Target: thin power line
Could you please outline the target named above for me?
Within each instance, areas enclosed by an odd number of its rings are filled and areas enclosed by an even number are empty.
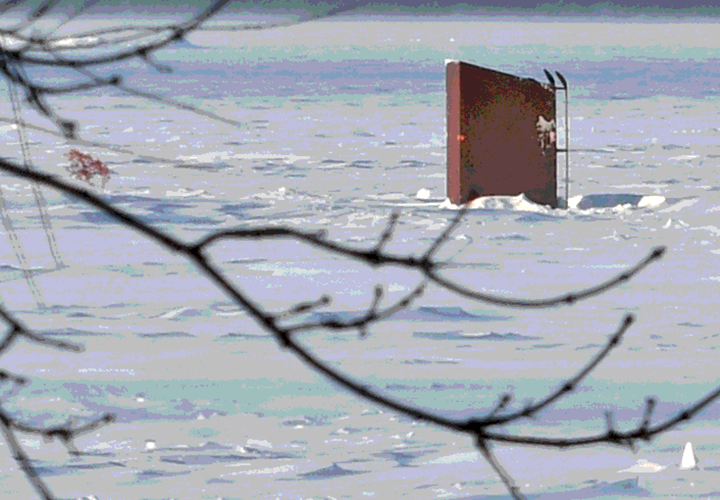
[[[31,182],[31,186],[35,200],[39,210],[42,225],[57,269],[64,267],[50,219],[47,209],[47,203],[44,196],[36,182]],[[13,82],[9,80],[8,85],[12,108],[22,152],[25,168],[29,169],[33,168],[32,160],[29,149],[29,144],[15,86]],[[6,64],[10,63],[6,59]]]
[[[18,261],[20,269],[34,299],[39,308],[46,308],[41,294],[33,277],[33,271],[30,266],[22,244],[18,236],[8,212],[4,194],[0,187],[0,217]],[[13,123],[17,131],[22,154],[24,167],[28,170],[32,169],[32,164],[24,121],[21,114],[19,99],[13,80],[8,77],[8,91],[14,118]],[[57,269],[64,267],[47,209],[47,203],[37,183],[31,182],[31,187],[40,215],[41,222]],[[2,59],[7,71],[11,71],[10,62],[3,51]]]

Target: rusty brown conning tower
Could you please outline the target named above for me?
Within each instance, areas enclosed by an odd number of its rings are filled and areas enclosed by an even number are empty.
[[[460,205],[482,196],[525,194],[533,202],[558,208],[556,157],[558,151],[566,151],[557,147],[556,116],[556,86],[550,74],[550,85],[450,59],[446,64],[447,131],[447,195],[451,202]],[[563,83],[567,95],[567,85],[562,75],[558,74]]]

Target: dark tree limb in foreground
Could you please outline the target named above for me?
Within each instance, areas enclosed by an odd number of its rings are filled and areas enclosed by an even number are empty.
[[[720,388],[668,420],[655,424],[651,421],[655,400],[647,399],[643,418],[635,429],[620,431],[613,427],[611,415],[607,415],[607,427],[604,433],[573,439],[520,436],[494,432],[494,428],[526,418],[532,418],[564,396],[574,391],[578,384],[602,362],[618,344],[635,319],[632,315],[627,315],[601,351],[570,379],[537,403],[532,403],[515,412],[506,411],[512,395],[503,395],[496,408],[483,418],[462,420],[449,419],[397,401],[336,369],[313,354],[298,341],[296,333],[312,329],[343,330],[358,330],[363,336],[371,326],[392,314],[411,305],[430,281],[453,292],[453,287],[445,287],[445,279],[436,279],[443,263],[435,259],[435,254],[462,220],[466,212],[462,209],[421,257],[393,255],[385,251],[384,246],[391,238],[398,217],[394,214],[376,245],[370,249],[357,249],[327,239],[323,232],[309,232],[288,228],[272,227],[216,231],[194,243],[187,243],[143,222],[137,217],[107,203],[91,191],[74,186],[54,176],[26,169],[0,159],[1,169],[80,199],[160,244],[173,253],[178,253],[196,264],[197,268],[251,315],[258,324],[273,335],[281,347],[291,351],[309,366],[361,397],[414,418],[474,437],[477,447],[516,498],[523,498],[519,489],[504,470],[491,450],[491,443],[501,443],[564,448],[604,443],[615,444],[632,448],[641,440],[646,441],[691,418],[720,396]],[[376,287],[370,309],[360,318],[348,321],[334,319],[283,326],[283,322],[289,318],[328,305],[331,300],[328,296],[295,305],[286,312],[274,313],[265,310],[247,293],[223,277],[206,253],[214,243],[229,239],[266,240],[276,238],[289,238],[373,267],[400,266],[419,271],[426,279],[399,301],[388,306],[382,307],[382,287]],[[659,246],[637,265],[597,286],[551,299],[524,301],[481,295],[475,300],[514,307],[537,307],[538,302],[547,307],[562,305],[599,294],[625,283],[663,255],[665,249]],[[0,308],[6,321],[15,321],[8,312]],[[14,332],[25,331],[17,322],[12,323]],[[100,422],[109,421],[107,415]],[[17,427],[10,418],[11,425]]]
[[[482,418],[450,419],[398,401],[337,369],[313,354],[298,341],[298,334],[307,330],[357,331],[361,337],[367,335],[373,325],[410,306],[431,283],[459,296],[498,306],[526,308],[553,307],[572,304],[606,292],[625,283],[663,255],[664,247],[655,248],[642,260],[622,273],[600,284],[553,298],[522,300],[496,296],[469,288],[443,276],[444,263],[436,255],[464,218],[466,211],[461,209],[420,257],[388,253],[386,246],[392,239],[400,214],[393,214],[374,247],[367,249],[357,248],[328,239],[325,233],[274,227],[223,230],[212,233],[195,242],[185,242],[145,223],[131,214],[109,204],[91,190],[77,187],[54,176],[27,169],[0,157],[0,169],[80,199],[161,245],[170,252],[179,254],[192,261],[201,272],[275,338],[281,348],[289,350],[309,367],[365,399],[411,417],[471,436],[478,450],[515,498],[524,497],[491,448],[496,443],[564,448],[606,443],[634,448],[639,441],[646,441],[692,418],[720,396],[719,387],[673,417],[658,423],[651,422],[657,401],[649,397],[637,427],[624,431],[614,428],[612,413],[606,413],[606,430],[600,433],[572,439],[512,435],[495,431],[501,426],[524,419],[538,417],[541,412],[572,392],[619,344],[634,320],[632,315],[625,316],[602,349],[573,376],[544,397],[515,411],[508,410],[513,395],[502,394],[496,406]],[[315,322],[298,320],[299,315],[330,305],[332,298],[326,295],[291,305],[283,312],[275,313],[266,310],[248,293],[225,278],[208,256],[208,250],[216,243],[228,240],[265,240],[282,238],[296,241],[329,253],[376,268],[398,266],[419,272],[423,278],[415,288],[393,303],[383,303],[384,291],[380,285],[370,292],[370,307],[357,318],[346,321],[331,318]],[[155,100],[237,126],[242,124],[166,97],[126,87],[119,75],[101,79],[89,71],[90,67],[139,57],[160,72],[167,72],[168,68],[150,58],[154,52],[196,30],[203,29],[202,24],[228,4],[228,0],[219,0],[185,23],[156,28],[134,26],[78,33],[75,38],[88,38],[91,45],[118,48],[113,55],[70,59],[71,48],[62,47],[63,38],[29,36],[22,33],[26,25],[0,30],[0,50],[3,56],[0,68],[8,82],[19,86],[25,93],[26,100],[56,124],[66,138],[77,140],[77,123],[60,117],[45,103],[44,96],[72,93],[103,87],[114,87],[134,95]],[[71,453],[78,453],[72,443],[74,437],[113,421],[113,415],[107,414],[81,427],[69,425],[49,428],[37,428],[20,422],[0,405],[0,426],[16,460],[39,495],[46,500],[54,498],[49,488],[39,476],[16,439],[16,431],[61,439]],[[17,340],[21,339],[79,353],[81,346],[40,336],[27,328],[5,307],[0,304],[0,317],[10,328],[0,343],[0,356]],[[40,85],[28,77],[24,69],[27,65],[68,68],[79,73],[85,80],[65,87]],[[41,17],[56,4],[51,0],[45,0],[33,12],[28,21]],[[27,383],[23,377],[0,370],[0,380],[20,385]],[[253,30],[275,28],[294,23],[280,23],[275,25],[223,27],[219,29]],[[3,45],[9,35],[25,44],[11,49]],[[356,3],[324,13],[323,18],[352,9]],[[16,3],[1,2],[0,16]],[[139,45],[129,49],[119,45],[135,42]]]

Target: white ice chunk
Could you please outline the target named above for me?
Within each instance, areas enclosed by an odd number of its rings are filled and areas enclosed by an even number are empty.
[[[692,442],[687,442],[683,449],[680,466],[680,470],[689,470],[698,469],[698,461],[696,456],[693,450]]]
[[[629,468],[618,472],[639,473],[656,473],[664,470],[668,466],[663,466],[656,463],[650,462],[645,459],[639,459],[636,464]]]
[[[431,194],[430,190],[425,188],[421,188],[416,194],[416,199],[422,200],[426,200],[430,198]]]

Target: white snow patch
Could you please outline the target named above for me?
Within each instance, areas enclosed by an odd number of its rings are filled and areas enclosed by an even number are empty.
[[[699,201],[699,198],[694,198],[690,199],[686,199],[679,202],[669,207],[663,209],[659,211],[661,213],[676,212],[689,207],[693,205]]]
[[[645,459],[639,459],[636,464],[629,468],[617,472],[640,473],[656,473],[664,470],[668,466],[663,466],[659,464],[651,462]]]
[[[447,464],[456,464],[461,463],[478,461],[479,457],[479,452],[461,452],[463,453],[458,453],[444,456],[431,460],[419,464],[422,465]]]
[[[272,445],[270,441],[249,438],[247,441],[247,445],[252,447],[256,447],[267,449],[272,449]]]
[[[675,160],[679,161],[686,160],[690,160],[695,159],[700,157],[700,155],[679,155],[681,156],[671,157],[670,156],[669,160]]]
[[[542,213],[551,213],[552,208],[542,205],[533,202],[526,197],[524,193],[514,196],[489,196],[477,198],[469,203],[469,209],[509,210]],[[449,199],[445,199],[439,206],[440,209],[446,209],[459,210],[461,207],[452,203]]]
[[[650,195],[652,196],[644,196],[638,204],[638,207],[648,207],[653,208],[659,206],[665,202],[666,198],[662,196]]]
[[[188,197],[201,196],[205,198],[212,197],[206,191],[201,189],[197,190],[192,190],[188,188],[181,188],[176,191],[166,191],[166,197],[179,197],[184,198]]]

